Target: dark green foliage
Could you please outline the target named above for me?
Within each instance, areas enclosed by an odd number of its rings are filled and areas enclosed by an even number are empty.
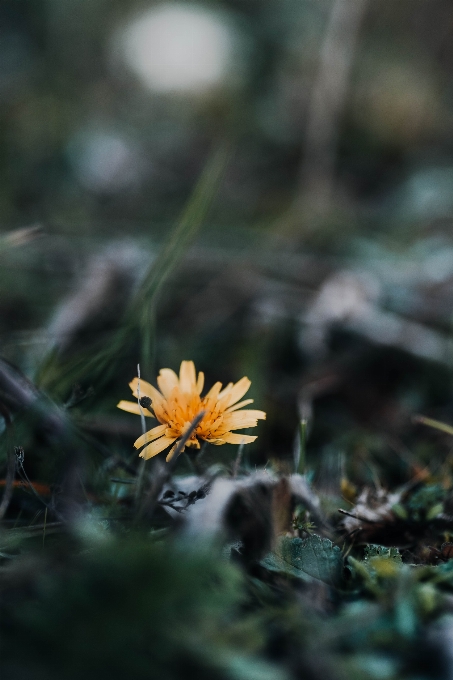
[[[130,536],[126,539],[108,541],[105,547],[74,556],[67,563],[42,559],[23,558],[17,566],[23,582],[15,584],[23,589],[2,594],[2,616],[0,622],[2,677],[6,679],[27,676],[53,678],[165,678],[176,680],[186,678],[247,679],[265,680],[285,676],[264,663],[254,663],[252,654],[262,647],[263,634],[257,624],[243,625],[241,635],[236,634],[243,590],[242,578],[238,570],[201,546],[195,553],[188,543],[172,546]],[[14,577],[8,568],[3,575],[6,581]]]
[[[267,569],[299,578],[309,582],[314,578],[330,585],[339,585],[342,579],[343,561],[341,550],[328,539],[313,535],[305,539],[297,538],[283,538],[271,554],[260,563]]]
[[[439,484],[432,484],[430,485],[424,485],[410,496],[405,505],[409,516],[416,520],[428,517],[433,518],[443,510],[445,500],[448,495],[446,489]]]
[[[209,91],[162,92],[145,85],[122,54],[122,32],[143,11],[160,10],[160,0],[1,0],[0,17],[0,680],[450,680],[453,676],[453,501],[451,308],[453,275],[452,8],[450,0],[218,0],[175,3],[208,11],[231,33],[232,72]],[[206,376],[206,388],[248,376],[253,382],[248,394],[268,416],[257,428],[258,441],[244,447],[206,445],[166,465],[163,454],[143,464],[132,445],[143,429],[140,417],[117,410],[118,400],[131,398],[128,383],[137,373],[154,384],[160,367],[176,368],[190,358]]]
[[[364,561],[370,561],[376,557],[382,559],[390,559],[395,560],[401,562],[401,556],[397,548],[388,548],[383,546],[375,545],[366,545],[364,552]]]

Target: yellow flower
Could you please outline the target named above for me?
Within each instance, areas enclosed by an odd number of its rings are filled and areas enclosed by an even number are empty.
[[[135,397],[140,399],[140,407],[137,402],[121,401],[117,405],[120,409],[137,414],[143,413],[147,416],[156,417],[160,424],[139,437],[133,445],[138,449],[146,445],[139,455],[147,460],[173,444],[166,458],[167,462],[172,458],[179,440],[187,430],[195,417],[203,411],[203,416],[188,440],[186,446],[200,449],[200,439],[216,445],[250,443],[257,437],[239,434],[230,431],[257,426],[257,420],[266,418],[265,412],[258,410],[238,410],[254,401],[249,399],[239,402],[248,390],[251,384],[250,380],[244,376],[237,384],[230,383],[222,390],[222,384],[218,381],[204,397],[200,397],[204,383],[204,375],[201,371],[197,377],[193,361],[182,361],[179,378],[173,370],[167,368],[161,369],[157,381],[160,391],[144,380],[135,377],[129,384]]]

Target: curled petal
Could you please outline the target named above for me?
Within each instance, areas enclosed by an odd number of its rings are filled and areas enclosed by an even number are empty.
[[[146,460],[156,455],[162,451],[175,441],[173,437],[162,436],[162,437],[151,443],[147,446],[140,452],[139,456]]]
[[[142,435],[135,441],[134,446],[136,449],[140,448],[144,445],[162,436],[167,428],[166,424],[158,425]]]
[[[124,400],[121,400],[117,405],[118,408],[127,412],[139,415],[143,414],[148,417],[154,417],[152,413],[148,409],[139,406],[137,402],[132,402]]]

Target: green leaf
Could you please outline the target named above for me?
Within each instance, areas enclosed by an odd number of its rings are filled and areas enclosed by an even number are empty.
[[[264,558],[261,563],[266,569],[296,577],[306,581],[316,579],[332,585],[337,585],[342,581],[343,567],[342,551],[328,539],[313,535],[305,539],[283,537],[275,550]]]
[[[374,558],[385,559],[392,559],[396,561],[401,563],[402,561],[401,555],[398,549],[394,547],[387,547],[375,544],[370,544],[365,546],[364,555],[364,561],[370,561]]]

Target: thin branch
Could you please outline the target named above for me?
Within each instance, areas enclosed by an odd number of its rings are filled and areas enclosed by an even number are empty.
[[[235,460],[232,472],[232,476],[234,480],[237,476],[242,461],[244,448],[244,442],[242,441],[238,448],[237,456]]]
[[[338,512],[360,521],[372,524],[376,524],[376,521],[368,519],[358,515],[354,515],[342,509],[338,509]]]
[[[202,410],[193,420],[189,427],[179,441],[172,457],[166,465],[161,469],[160,473],[157,473],[151,485],[151,487],[144,501],[140,510],[137,515],[137,521],[140,521],[144,516],[151,518],[158,502],[159,497],[165,484],[170,480],[177,463],[178,458],[192,434],[206,413]]]

